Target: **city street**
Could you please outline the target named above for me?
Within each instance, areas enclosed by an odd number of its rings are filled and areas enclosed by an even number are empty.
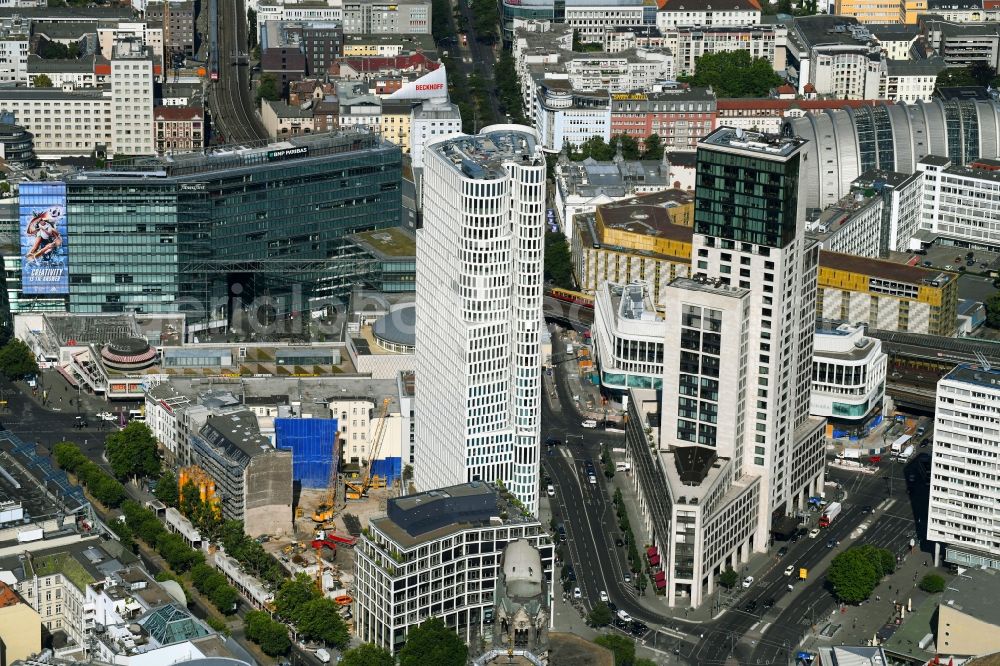
[[[641,601],[634,586],[623,582],[627,564],[627,549],[614,546],[620,536],[611,496],[613,488],[600,474],[599,463],[601,443],[613,448],[624,447],[624,434],[581,427],[581,417],[570,390],[575,364],[564,362],[562,336],[553,336],[554,383],[546,378],[546,391],[554,384],[556,396],[543,400],[542,437],[562,440],[562,446],[542,447],[542,472],[551,477],[556,495],[548,501],[556,522],[565,524],[566,554],[575,569],[584,612],[593,607],[604,589],[612,602],[652,628],[644,639],[661,638],[654,629],[665,626],[665,633],[676,640],[681,658],[692,664],[726,664],[732,657],[741,663],[785,664],[812,627],[838,607],[825,585],[824,573],[832,557],[855,543],[872,543],[901,555],[909,554],[911,539],[920,547],[916,525],[923,525],[927,487],[916,456],[907,464],[884,462],[879,474],[871,475],[829,467],[826,479],[839,485],[827,485],[828,500],[845,495],[843,513],[814,540],[804,536],[795,543],[776,542],[769,548],[771,554],[749,589],[736,588],[729,600],[720,592],[713,601],[725,613],[699,622],[694,619],[703,609],[687,618],[683,608],[670,609],[650,592]],[[791,565],[809,570],[807,579],[799,582],[784,576],[784,568]],[[585,473],[586,459],[598,466],[598,483],[590,484]],[[851,535],[862,522],[870,523],[868,529],[854,540]],[[785,544],[790,552],[780,559],[774,554]],[[831,549],[826,545],[831,538],[840,543]],[[864,507],[872,507],[875,515],[866,515]],[[814,512],[809,518],[814,525],[819,515]],[[757,605],[753,611],[746,611],[751,601]],[[759,568],[761,560],[750,560]]]

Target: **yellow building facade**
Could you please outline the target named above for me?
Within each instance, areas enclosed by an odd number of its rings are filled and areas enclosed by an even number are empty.
[[[906,12],[906,0],[836,0],[836,15],[853,17],[863,24],[870,23],[889,24],[903,23]],[[918,0],[922,2],[926,8],[926,0]]]
[[[6,666],[18,660],[24,660],[41,652],[41,618],[38,612],[29,605],[10,587],[0,581],[0,666]]]
[[[949,337],[955,334],[957,323],[957,276],[951,272],[927,269],[886,261],[821,251],[818,276],[817,317],[825,319],[850,322],[854,324],[865,323],[870,327],[885,330],[937,335]]]

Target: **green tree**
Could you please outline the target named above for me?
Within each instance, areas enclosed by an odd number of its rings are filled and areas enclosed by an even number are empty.
[[[298,619],[296,625],[299,632],[305,637],[341,648],[346,647],[351,639],[346,625],[339,614],[337,604],[332,600],[325,598],[317,598],[303,604],[297,611]]]
[[[343,654],[340,662],[340,666],[394,666],[395,661],[391,653],[380,647],[370,644],[365,644],[349,650]]]
[[[263,652],[271,657],[286,654],[291,646],[286,626],[279,622],[272,620],[266,612],[260,611],[250,611],[245,618],[245,630],[248,638],[258,644]]]
[[[257,13],[253,8],[248,8],[247,13],[247,22],[249,46],[251,49],[257,45],[259,36],[258,27]]]
[[[38,374],[39,368],[35,356],[29,347],[19,339],[13,338],[0,348],[0,371],[8,380],[19,380]]]
[[[53,451],[53,455],[59,467],[64,470],[71,473],[75,473],[81,465],[87,462],[87,459],[80,449],[75,443],[65,441],[54,444]]]
[[[34,77],[33,84],[35,88],[53,88],[53,81],[48,75],[44,74],[40,74]]]
[[[544,241],[544,272],[546,280],[551,280],[555,286],[567,289],[574,288],[573,270],[571,253],[565,234],[558,232],[547,232]]]
[[[1000,328],[1000,291],[999,291],[988,297],[985,303],[986,315],[986,325],[992,328]]]
[[[468,648],[453,630],[445,626],[443,620],[437,616],[426,620],[420,625],[409,632],[405,645],[399,654],[399,666],[425,666],[432,663],[436,666],[465,666],[468,654]]]
[[[772,89],[782,84],[783,79],[775,73],[771,64],[765,58],[753,58],[747,50],[739,50],[705,54],[696,58],[695,75],[678,77],[679,79],[692,85],[706,87],[710,85],[718,98],[736,98],[767,97]]]
[[[616,147],[616,155],[619,150],[625,160],[637,160],[641,158],[641,153],[639,145],[635,138],[626,134],[620,134],[612,138],[611,146]]]
[[[719,576],[718,580],[719,584],[728,589],[732,589],[738,582],[738,575],[736,571],[730,567],[727,567]]]
[[[226,583],[216,587],[210,595],[210,599],[219,611],[226,615],[234,614],[238,610],[239,595],[238,591],[231,585]]]
[[[595,627],[601,627],[610,624],[613,618],[611,610],[606,603],[598,602],[588,614],[587,619],[589,625]]]
[[[848,603],[858,603],[868,598],[880,580],[895,569],[895,558],[890,551],[866,544],[850,548],[835,557],[827,571],[827,580],[838,599]]]
[[[295,624],[299,622],[299,612],[304,605],[318,597],[314,582],[307,574],[299,573],[296,577],[285,581],[281,586],[275,596],[275,609],[282,618]]]
[[[76,59],[79,54],[79,48],[77,44],[72,46],[52,41],[42,38],[38,44],[38,55],[43,59]]]
[[[588,158],[588,157],[598,161],[610,161],[615,155],[615,149],[613,145],[607,142],[600,136],[595,135],[576,147],[574,151],[570,154],[570,158],[574,161],[581,161]]]
[[[180,488],[179,499],[179,508],[182,514],[189,516],[194,512],[201,503],[200,493],[193,481],[189,480]]]
[[[651,134],[643,141],[643,148],[642,159],[647,160],[661,160],[664,152],[664,147],[661,138],[656,134]]]
[[[935,82],[936,88],[962,86],[971,86],[978,85],[969,68],[953,68],[949,67],[938,74]]]
[[[929,593],[939,593],[944,591],[946,583],[945,578],[937,574],[929,573],[922,578],[919,584],[920,589]]]
[[[984,61],[976,61],[968,67],[970,75],[977,85],[982,86],[987,86],[997,77],[997,70]]]
[[[108,461],[115,475],[120,479],[143,477],[156,478],[160,472],[160,461],[156,442],[149,428],[145,423],[133,421],[123,429],[108,436],[105,443],[105,448]]]
[[[177,507],[179,499],[178,482],[176,477],[172,470],[164,470],[157,482],[155,494],[156,498],[168,506],[173,507]]]
[[[184,572],[196,565],[204,562],[204,557],[200,552],[193,549],[186,543],[180,535],[171,533],[162,533],[156,541],[156,550],[167,562],[171,569],[177,572]]]
[[[632,666],[635,659],[635,644],[633,640],[614,634],[606,634],[594,639],[595,643],[608,649],[613,653],[614,657],[615,666]]]
[[[261,77],[257,95],[258,101],[262,100],[273,101],[278,101],[281,97],[281,91],[276,77],[272,74],[265,74]]]

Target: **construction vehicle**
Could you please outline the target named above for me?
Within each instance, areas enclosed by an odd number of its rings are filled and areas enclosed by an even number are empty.
[[[357,542],[357,537],[340,533],[330,530],[319,529],[314,533],[314,544],[318,541],[324,541],[331,542],[339,546],[346,546],[353,547]]]
[[[346,481],[345,486],[345,492],[347,500],[358,500],[366,496],[371,487],[381,488],[385,486],[385,479],[371,474],[375,462],[378,458],[387,427],[387,420],[388,409],[391,403],[390,398],[384,398],[379,416],[379,421],[372,441],[372,445],[367,458],[363,474],[357,481]]]
[[[332,450],[332,457],[328,482],[327,495],[325,501],[318,506],[312,515],[312,519],[315,523],[324,524],[332,520],[335,512],[335,497],[337,469],[340,456],[340,440],[339,433],[335,434]]]

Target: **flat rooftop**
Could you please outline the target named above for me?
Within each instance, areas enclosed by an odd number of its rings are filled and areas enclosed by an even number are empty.
[[[789,158],[805,144],[805,140],[797,137],[783,137],[778,135],[753,132],[726,127],[721,127],[699,141],[699,146],[713,146],[728,149],[733,152],[738,152],[752,154],[762,157],[777,158]]]
[[[501,179],[507,174],[503,164],[510,161],[531,162],[536,159],[536,142],[535,133],[525,126],[524,130],[500,129],[481,133],[474,136],[460,136],[434,145],[428,150],[439,155],[465,177],[476,179]]]
[[[953,275],[947,272],[913,266],[895,262],[840,253],[821,251],[819,261],[820,269],[825,268],[844,271],[918,286],[923,285],[935,286],[931,283],[938,282],[937,286],[943,286],[953,279]]]
[[[694,291],[713,293],[737,298],[741,298],[748,294],[750,290],[734,286],[725,284],[720,281],[714,281],[691,278],[679,277],[670,282],[670,286],[674,286],[683,289]]]
[[[501,491],[486,483],[480,482],[471,482],[389,500],[385,517],[372,519],[371,524],[403,548],[409,548],[468,529],[489,525],[502,520],[502,524],[514,524],[537,521],[531,516],[524,517],[519,509],[508,502]],[[501,513],[509,517],[505,520],[500,519]]]
[[[333,155],[350,153],[379,148],[399,150],[394,145],[364,127],[352,126],[334,131],[303,135],[276,142],[260,142],[207,148],[201,152],[158,157],[139,157],[99,170],[78,171],[66,176],[67,183],[81,184],[87,181],[116,180],[131,182],[158,179],[202,176],[207,173],[244,169],[260,169],[272,164],[308,159],[328,159]]]
[[[988,369],[977,365],[959,365],[946,375],[943,379],[970,384],[978,386],[1000,390],[1000,368],[993,368],[991,365]],[[1000,624],[999,618],[997,624]]]
[[[393,259],[416,256],[415,236],[412,231],[401,227],[393,227],[380,230],[357,233],[349,236],[350,240],[374,257],[381,259]]]

